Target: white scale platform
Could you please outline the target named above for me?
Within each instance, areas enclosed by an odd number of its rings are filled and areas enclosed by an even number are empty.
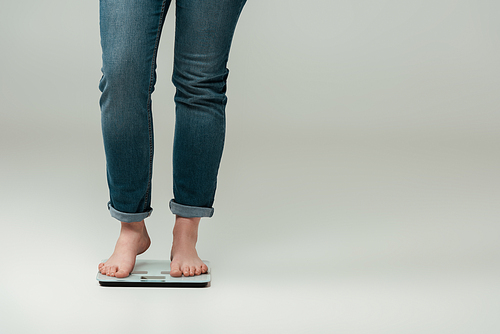
[[[132,272],[128,277],[124,278],[109,277],[98,272],[97,279],[101,286],[134,287],[207,287],[211,280],[211,269],[208,261],[203,261],[208,267],[208,272],[205,274],[187,277],[183,276],[179,277],[174,277],[170,276],[170,261],[160,260],[136,260],[136,263]],[[105,262],[106,260],[101,261]]]

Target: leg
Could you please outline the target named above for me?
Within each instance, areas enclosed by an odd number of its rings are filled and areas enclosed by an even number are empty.
[[[171,275],[175,276],[197,274],[206,269],[196,253],[195,247],[199,218],[212,216],[218,170],[223,150],[225,130],[226,82],[229,72],[226,67],[234,31],[245,0],[176,0],[176,27],[173,76],[172,80],[176,88],[175,102],[176,106],[176,117],[173,158],[174,199],[170,203],[171,211],[177,215],[174,230],[174,240],[172,250],[172,266]]]
[[[170,0],[100,0],[100,23],[103,58],[102,77],[99,87],[102,93],[100,100],[103,138],[106,157],[107,176],[110,193],[110,201],[108,205],[111,215],[122,222],[122,230],[113,255],[106,263],[99,266],[101,273],[112,276],[124,277],[129,274],[135,263],[135,256],[146,250],[150,242],[143,220],[151,214],[150,204],[153,149],[153,131],[151,107],[151,97],[156,79],[156,55],[163,22]]]

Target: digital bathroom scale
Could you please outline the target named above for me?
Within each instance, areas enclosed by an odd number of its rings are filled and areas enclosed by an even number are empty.
[[[187,277],[183,276],[179,277],[174,277],[170,276],[170,261],[162,260],[140,260],[138,259],[131,274],[127,277],[123,278],[110,277],[102,274],[98,271],[97,278],[96,278],[101,286],[128,287],[207,287],[211,281],[211,277],[210,273],[211,269],[208,261],[202,261],[208,266],[208,270],[206,274]],[[106,260],[102,260],[103,264]]]

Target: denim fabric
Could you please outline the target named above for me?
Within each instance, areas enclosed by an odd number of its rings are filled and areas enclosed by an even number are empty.
[[[109,210],[112,216],[124,222],[140,221],[151,214],[151,187],[153,152],[154,147],[151,97],[156,81],[156,57],[165,16],[171,0],[100,0],[100,25],[103,67],[99,88],[102,93],[100,101],[103,139],[106,156],[107,177],[110,194]],[[171,212],[186,217],[212,217],[218,170],[223,150],[225,131],[226,83],[229,71],[226,67],[233,35],[240,14],[246,0],[176,0],[176,20],[173,75],[172,80],[176,88],[175,100],[176,114],[173,157],[173,186],[174,198],[170,204]]]

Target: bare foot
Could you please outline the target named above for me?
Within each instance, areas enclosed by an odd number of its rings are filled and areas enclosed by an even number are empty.
[[[127,223],[121,223],[121,231],[112,256],[104,263],[100,263],[98,268],[101,274],[113,277],[123,278],[128,276],[133,269],[135,264],[136,256],[145,252],[149,247],[151,242],[148,234],[146,228],[144,221],[139,222]]]
[[[188,218],[177,216],[173,232],[173,241],[171,253],[170,275],[173,277],[201,275],[207,272],[208,268],[199,257],[196,250],[196,245],[198,233],[198,229],[200,218]]]

